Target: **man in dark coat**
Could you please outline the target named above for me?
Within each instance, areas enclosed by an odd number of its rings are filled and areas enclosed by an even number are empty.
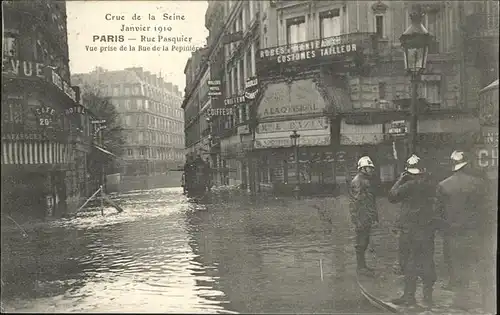
[[[408,306],[416,304],[415,294],[417,281],[417,277],[422,278],[424,302],[427,306],[431,306],[433,287],[437,277],[434,262],[434,240],[436,228],[435,215],[433,208],[435,190],[435,186],[422,166],[418,156],[412,155],[407,161],[406,169],[390,190],[388,199],[392,203],[401,202],[401,211],[396,225],[403,240],[399,242],[400,247],[403,243],[406,248],[402,251],[407,255],[402,263],[405,287],[403,296],[392,301],[395,305],[404,305]]]
[[[366,265],[365,252],[369,245],[371,229],[378,223],[378,214],[376,205],[375,188],[373,182],[374,164],[368,156],[362,156],[358,162],[358,172],[352,181],[350,187],[350,211],[352,224],[354,225],[356,236],[356,240],[355,247],[357,263],[357,271],[362,274],[369,276],[373,276],[373,270]]]
[[[436,201],[435,208],[442,218],[442,229],[447,247],[449,268],[451,272],[450,282],[457,290],[454,302],[455,307],[466,310],[480,306],[474,305],[469,297],[469,287],[472,281],[484,284],[488,279],[479,279],[478,273],[480,272],[482,261],[489,259],[488,252],[492,249],[486,249],[485,245],[494,233],[496,221],[491,219],[494,215],[492,210],[488,203],[490,193],[487,179],[470,165],[465,157],[465,153],[461,151],[454,151],[451,156],[454,174],[439,183],[436,194]],[[460,265],[459,269],[455,268]]]

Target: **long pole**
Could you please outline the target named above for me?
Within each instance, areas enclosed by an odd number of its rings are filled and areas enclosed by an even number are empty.
[[[410,133],[409,150],[408,154],[410,155],[416,153],[416,147],[417,133],[418,123],[417,104],[417,100],[418,92],[417,94],[418,84],[418,79],[417,74],[411,74],[411,90],[412,90],[410,110]]]

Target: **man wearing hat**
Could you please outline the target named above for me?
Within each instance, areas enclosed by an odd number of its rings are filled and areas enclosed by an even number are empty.
[[[357,263],[357,269],[359,273],[369,276],[373,276],[373,270],[366,265],[365,253],[369,243],[370,234],[372,227],[378,223],[378,214],[376,206],[375,189],[373,182],[373,176],[375,168],[371,159],[367,156],[364,156],[359,159],[357,167],[358,172],[352,181],[350,187],[350,208],[351,220],[354,226],[356,234],[356,240],[355,247]]]
[[[404,294],[391,302],[397,305],[404,305],[408,306],[416,304],[415,294],[416,290],[417,277],[421,277],[423,284],[423,290],[424,304],[430,307],[432,303],[432,297],[433,287],[437,277],[434,262],[434,238],[436,227],[433,207],[435,187],[426,171],[422,166],[420,158],[413,154],[406,162],[406,168],[389,192],[389,202],[394,203],[401,202],[401,211],[396,226],[401,236],[405,241],[399,243],[408,247],[403,250],[406,254],[402,268],[404,276]]]
[[[493,230],[490,209],[486,206],[489,198],[489,188],[487,180],[478,170],[474,170],[466,158],[466,153],[457,150],[452,153],[450,157],[453,163],[453,174],[439,183],[436,194],[435,210],[442,219],[441,226],[444,236],[450,272],[450,283],[457,291],[455,297],[454,306],[464,310],[472,309],[480,306],[474,304],[468,296],[470,282],[475,281],[481,284],[489,279],[478,280],[476,273],[481,268],[479,264],[485,258],[484,243],[491,235]],[[460,270],[454,268],[460,265]]]

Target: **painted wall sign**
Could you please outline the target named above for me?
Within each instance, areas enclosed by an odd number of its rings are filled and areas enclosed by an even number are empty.
[[[37,117],[37,125],[40,126],[50,126],[52,123],[54,119],[55,113],[56,115],[56,110],[50,107],[46,106],[43,106],[39,107],[34,109],[34,110]]]
[[[321,40],[313,40],[290,45],[284,45],[276,47],[263,49],[259,50],[259,56],[261,60],[270,62],[281,63],[287,63],[309,59],[314,59],[322,57],[341,55],[344,55],[356,52],[358,48],[357,44],[347,36],[343,35],[326,38]]]
[[[22,140],[41,140],[45,139],[45,136],[40,133],[33,134],[29,133],[4,133],[6,134],[2,134],[2,140],[15,140],[13,141]]]
[[[22,61],[12,58],[11,59],[5,60],[2,65],[2,74],[23,77],[36,77],[40,78],[45,79],[45,75],[44,70],[46,67],[44,64],[35,62],[27,61]]]
[[[268,133],[288,131],[297,130],[297,131],[308,130],[328,129],[330,124],[326,117],[319,118],[300,120],[295,120],[265,123],[261,123],[257,126],[256,133]]]
[[[64,110],[65,115],[76,114],[74,113],[82,114],[86,114],[85,107],[81,106],[74,106],[70,108]]]
[[[317,89],[315,82],[311,79],[293,81],[291,84],[281,83],[270,84],[264,92],[259,106],[257,110],[258,118],[286,116],[291,116],[305,114],[322,113],[326,108],[326,103],[325,101]]]
[[[211,108],[207,110],[207,115],[210,116],[229,116],[234,114],[233,108]]]
[[[269,148],[292,147],[292,140],[288,137],[286,138],[278,138],[260,139],[256,139],[254,145],[256,149],[263,148]],[[298,143],[297,143],[299,147],[304,146],[325,146],[330,145],[330,135],[324,135],[322,136],[301,136],[299,139]]]

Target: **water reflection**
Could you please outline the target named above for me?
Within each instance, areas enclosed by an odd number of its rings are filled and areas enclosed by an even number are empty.
[[[53,222],[30,232],[31,241],[25,241],[11,233],[6,235],[2,249],[2,266],[4,279],[8,279],[6,311],[160,312],[214,312],[220,313],[243,312],[374,312],[359,294],[355,284],[353,255],[349,239],[346,209],[336,209],[332,216],[334,223],[334,234],[325,233],[316,211],[309,206],[307,200],[298,202],[278,199],[250,200],[245,197],[213,196],[211,200],[189,201],[180,190],[171,188],[132,192],[115,197],[126,212],[116,216],[113,210],[107,208],[103,217],[98,209],[74,218]]]

